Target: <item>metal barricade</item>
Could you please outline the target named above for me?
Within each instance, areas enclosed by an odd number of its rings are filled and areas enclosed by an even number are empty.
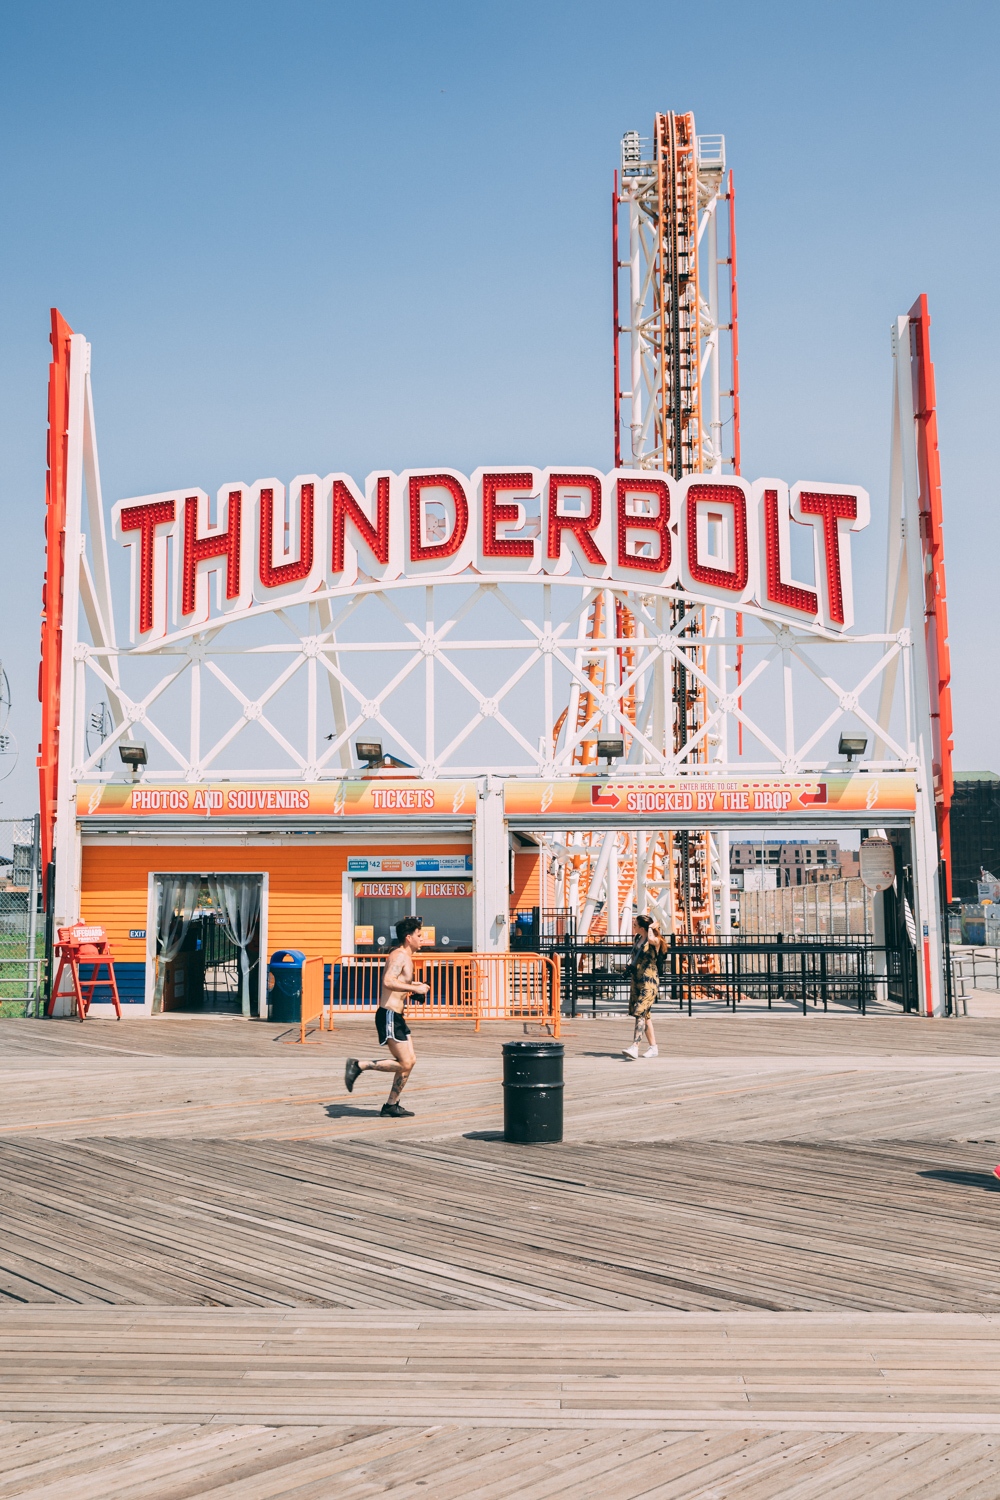
[[[408,1010],[419,1020],[472,1020],[477,1031],[483,1021],[533,1021],[550,1027],[553,1037],[559,1034],[560,1002],[560,967],[557,959],[533,953],[490,953],[436,954],[414,954],[414,977],[430,986],[428,996],[407,1001]],[[328,1026],[333,1027],[336,1016],[369,1012],[377,1008],[385,955],[342,955],[331,964],[327,1005]]]
[[[306,1044],[310,1024],[319,1021],[319,1031],[323,1030],[325,1010],[324,979],[324,960],[319,957],[305,959],[302,969],[302,987],[299,1043]]]
[[[950,954],[951,970],[953,985],[953,1002],[956,1014],[968,1015],[968,1001],[975,990],[1000,994],[1000,949],[992,946],[952,946]]]

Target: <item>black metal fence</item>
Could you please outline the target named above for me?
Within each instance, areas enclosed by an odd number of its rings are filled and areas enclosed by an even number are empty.
[[[905,1011],[917,1010],[917,976],[912,946],[877,944],[872,934],[752,934],[738,932],[691,938],[672,936],[660,963],[659,1008],[674,1005],[692,1015],[696,1004],[723,1005],[734,1012],[743,1004],[773,1008],[795,1005],[807,1015],[809,1008],[850,1007],[865,1015],[869,1004],[889,1002]],[[626,972],[631,954],[631,939],[576,934],[574,917],[568,910],[533,908],[513,913],[510,948],[560,955],[564,1007],[571,1015],[626,1012],[631,984]]]
[[[576,939],[576,917],[570,909],[533,907],[517,910],[512,914],[510,932],[510,951],[549,952],[568,938]]]
[[[758,937],[742,935],[736,939],[717,936],[689,940],[672,936],[661,960],[659,1006],[673,1005],[692,1014],[696,1003],[713,1002],[735,1011],[744,1003],[773,1007],[794,1004],[806,1015],[810,1006],[827,1010],[831,1004],[851,1007],[866,1015],[868,1004],[889,999],[891,989],[904,988],[904,1009],[916,1008],[906,956],[863,937],[784,938],[781,934]],[[631,944],[619,940],[581,943],[566,939],[556,949],[561,957],[564,995],[571,1015],[621,1012],[627,1010],[631,982],[626,972]]]

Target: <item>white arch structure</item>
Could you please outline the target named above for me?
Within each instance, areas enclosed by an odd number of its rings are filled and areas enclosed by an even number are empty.
[[[580,783],[572,752],[578,739],[621,735],[627,752],[612,772],[616,785],[720,786],[729,778],[753,778],[761,788],[790,779],[844,776],[836,741],[844,728],[868,737],[868,753],[855,769],[875,792],[866,810],[824,811],[830,823],[908,824],[913,831],[919,932],[923,933],[922,1006],[929,1013],[942,1010],[937,862],[923,633],[899,623],[882,633],[857,634],[756,602],[746,591],[727,604],[725,590],[613,568],[589,577],[573,558],[565,571],[487,571],[472,556],[457,572],[400,570],[396,576],[319,582],[308,595],[291,592],[178,623],[121,645],[97,458],[88,343],[72,333],[63,352],[67,385],[62,600],[56,740],[41,749],[56,765],[51,821],[55,841],[55,920],[74,920],[79,912],[80,797],[126,775],[119,763],[118,742],[142,738],[150,750],[140,787],[215,786],[241,781],[289,787],[371,778],[353,765],[352,743],[376,737],[422,781],[476,783],[477,947],[505,945],[507,835],[502,794],[507,787]],[[680,659],[705,691],[709,711],[697,738],[676,752],[672,744],[671,668]],[[732,524],[709,508],[706,524],[680,519],[673,550],[706,548],[723,573],[735,570]],[[522,485],[526,505],[510,504],[493,538],[545,538],[548,472],[530,471],[537,494]],[[595,650],[609,654],[608,687],[585,725],[554,740],[557,721],[573,696],[592,687],[584,666]],[[603,590],[610,613],[620,599],[634,622],[634,632],[593,641],[585,629],[590,605]],[[417,520],[427,548],[457,523],[432,496]],[[816,826],[818,811],[761,811],[758,803],[751,826]],[[693,818],[681,808],[622,816],[633,827],[686,826]],[[110,707],[112,728],[88,753],[87,721],[102,698]],[[275,556],[301,555],[302,539],[290,513]],[[177,574],[184,539],[174,530],[160,560]],[[891,791],[916,780],[913,811],[895,811]],[[214,558],[217,599],[224,605],[226,557]],[[523,826],[551,827],[543,797]],[[696,826],[743,823],[717,807]],[[671,623],[670,603],[684,599],[691,614]],[[696,638],[680,634],[695,616],[707,622]],[[738,645],[745,654],[740,684],[731,666]],[[602,478],[606,499],[623,471]],[[748,623],[743,636],[734,634],[736,608]],[[743,725],[744,755],[735,754],[736,726]],[[816,529],[816,590],[823,562]],[[616,542],[609,529],[601,541],[606,554]]]

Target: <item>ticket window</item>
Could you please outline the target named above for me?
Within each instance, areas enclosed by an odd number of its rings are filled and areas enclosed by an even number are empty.
[[[416,912],[423,920],[423,928],[429,939],[424,945],[428,950],[440,952],[471,952],[473,948],[473,887],[471,881],[416,881]]]
[[[395,924],[402,918],[411,914],[413,909],[413,881],[390,881],[356,882],[354,892],[355,953],[385,953],[396,940]]]

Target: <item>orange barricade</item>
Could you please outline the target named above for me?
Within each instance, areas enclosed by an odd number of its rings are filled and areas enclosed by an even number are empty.
[[[325,960],[320,957],[306,958],[302,966],[302,987],[299,1044],[307,1044],[307,1032],[310,1024],[319,1021],[319,1028],[322,1032],[324,1025],[324,978]]]
[[[415,954],[414,959],[415,978],[431,986],[427,997],[407,1000],[407,1011],[417,1020],[472,1019],[477,1031],[484,1020],[520,1020],[540,1022],[551,1027],[553,1036],[559,1036],[561,991],[559,961],[533,953]],[[377,1008],[384,954],[343,955],[332,964],[327,1023],[332,1030],[335,1015],[364,1013]]]
[[[59,957],[59,964],[51,991],[46,1014],[52,1016],[57,999],[73,998],[80,1022],[85,1020],[93,998],[94,990],[99,987],[110,989],[110,999],[115,1009],[117,1019],[121,1020],[121,1010],[110,945],[104,927],[78,924],[70,927],[59,927],[54,951]],[[60,992],[63,975],[68,969],[73,987],[71,991]],[[80,964],[88,965],[92,971],[89,979],[81,979]],[[107,966],[108,978],[99,978],[101,968]]]

